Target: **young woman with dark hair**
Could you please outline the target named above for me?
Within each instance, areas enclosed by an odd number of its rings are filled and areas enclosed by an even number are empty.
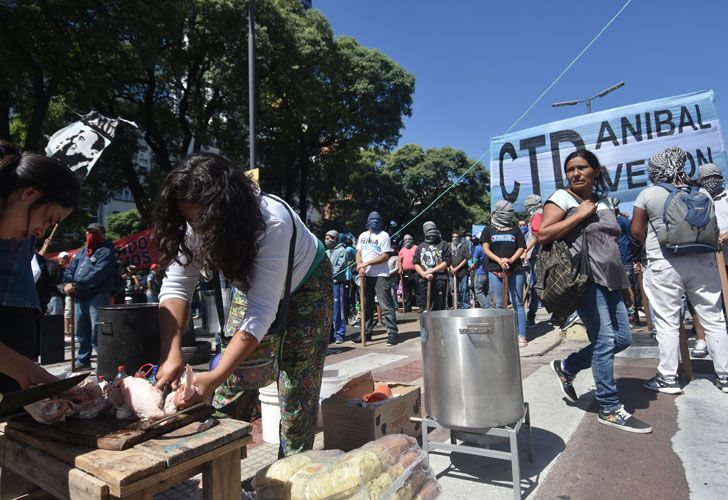
[[[41,306],[32,275],[31,260],[35,252],[35,240],[43,236],[50,225],[58,223],[70,215],[80,198],[80,185],[78,179],[67,167],[52,159],[32,153],[22,153],[10,143],[0,141],[0,361],[0,394],[55,380],[53,376],[31,360],[35,346],[35,318],[40,312]]]
[[[559,379],[560,386],[568,399],[576,403],[578,397],[573,387],[573,380],[579,371],[591,367],[596,385],[596,398],[600,406],[598,417],[600,423],[636,433],[649,433],[652,428],[626,411],[620,400],[614,376],[614,355],[631,345],[631,336],[626,306],[632,303],[631,291],[622,262],[617,240],[621,231],[614,214],[614,208],[607,197],[608,192],[599,161],[594,154],[586,150],[576,150],[565,159],[564,168],[569,188],[556,190],[546,202],[538,239],[542,246],[557,240],[565,240],[573,256],[582,251],[582,235],[585,231],[591,275],[590,283],[577,309],[578,314],[586,328],[590,344],[563,360],[553,360],[551,367]]]
[[[161,360],[157,374],[158,386],[177,380],[184,367],[180,342],[192,295],[202,268],[219,271],[235,285],[231,308],[222,337],[223,355],[214,370],[194,375],[195,394],[183,403],[192,404],[213,399],[214,407],[223,414],[250,421],[258,389],[237,369],[244,360],[258,359],[279,360],[278,388],[281,399],[281,437],[279,455],[287,455],[311,448],[313,444],[320,387],[332,316],[332,272],[323,245],[282,200],[262,194],[239,166],[216,154],[198,153],[185,157],[167,177],[158,205],[154,235],[160,252],[160,266],[168,268],[160,293]],[[284,296],[290,245],[295,226],[296,232],[288,312],[283,334],[272,338],[268,333]]]

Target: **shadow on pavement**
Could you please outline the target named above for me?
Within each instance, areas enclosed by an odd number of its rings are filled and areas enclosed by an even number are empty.
[[[450,461],[446,466],[436,467],[437,479],[450,478],[480,483],[499,487],[510,488],[512,484],[512,471],[510,461],[455,452],[449,453]],[[565,448],[565,443],[561,437],[554,433],[538,427],[533,427],[533,462],[528,462],[527,447],[527,433],[524,427],[519,434],[520,469],[522,498],[526,498],[534,490],[541,480],[541,473]],[[490,445],[490,449],[507,452],[509,448],[507,439],[501,442]],[[433,456],[437,456],[439,460],[447,460],[448,453],[434,450],[431,454],[431,465],[435,466]]]

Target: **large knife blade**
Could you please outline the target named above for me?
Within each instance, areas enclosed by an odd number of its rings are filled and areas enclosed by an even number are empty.
[[[90,372],[86,372],[53,382],[37,386],[27,389],[0,395],[0,416],[10,414],[16,412],[26,405],[61,393],[77,385],[88,376]]]

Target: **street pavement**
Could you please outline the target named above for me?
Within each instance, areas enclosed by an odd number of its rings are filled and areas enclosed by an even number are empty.
[[[728,441],[724,423],[728,412],[728,396],[713,386],[713,373],[698,373],[696,379],[684,387],[684,394],[677,396],[656,393],[642,389],[642,383],[656,372],[657,346],[644,329],[634,329],[634,346],[618,356],[615,365],[617,381],[625,407],[653,426],[653,433],[645,435],[629,433],[602,425],[597,420],[598,407],[594,399],[594,382],[589,370],[577,375],[575,387],[580,397],[576,404],[567,403],[548,364],[553,360],[562,358],[586,345],[585,340],[566,340],[559,329],[547,323],[547,313],[541,309],[537,317],[538,327],[529,330],[529,345],[521,351],[524,399],[530,404],[534,461],[527,461],[525,428],[519,435],[521,458],[521,493],[524,498],[546,499],[554,498],[567,499],[598,498],[722,499],[728,497],[728,475],[724,471],[728,458]],[[333,373],[347,372],[351,376],[371,370],[375,378],[389,381],[422,384],[418,315],[414,313],[398,314],[401,343],[396,346],[386,346],[386,332],[381,328],[375,329],[374,340],[365,347],[349,341],[329,348],[325,369]],[[510,462],[503,460],[437,451],[430,454],[430,464],[443,488],[442,498],[513,498]],[[241,467],[244,487],[250,488],[250,480],[257,470],[277,459],[277,445],[262,442],[260,419],[253,422],[253,443]],[[159,495],[163,499],[201,498],[199,477]],[[449,432],[439,429],[431,432],[430,440],[449,441]],[[314,448],[323,447],[322,432],[319,428]],[[358,325],[347,329],[351,336],[359,334]],[[491,448],[506,450],[505,443],[495,443]],[[705,371],[711,368],[709,362],[698,365]],[[568,339],[584,337],[569,331]]]

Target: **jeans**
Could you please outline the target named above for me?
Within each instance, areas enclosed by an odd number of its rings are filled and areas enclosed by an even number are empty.
[[[415,270],[405,270],[403,274],[403,298],[405,311],[410,311],[415,304],[421,305],[418,299],[418,276]]]
[[[517,321],[517,329],[519,337],[526,337],[526,316],[523,304],[523,290],[525,279],[525,275],[523,271],[517,271],[510,275],[508,279],[508,283],[510,300],[516,313]],[[503,290],[503,285],[502,280],[492,273],[489,273],[489,277],[491,293],[495,296],[497,308],[502,308]]]
[[[483,273],[476,273],[474,276],[474,292],[480,308],[492,308],[492,295],[489,286],[487,275]]]
[[[64,314],[64,301],[63,297],[57,296],[52,296],[47,306],[48,315],[59,315]]]
[[[344,283],[333,283],[333,297],[334,301],[333,314],[333,325],[332,329],[337,341],[343,341],[346,334],[346,320],[345,311],[342,306],[344,303],[344,296],[347,291]]]
[[[365,282],[365,334],[367,338],[371,338],[373,330],[375,302],[374,297],[376,296],[381,307],[384,324],[389,336],[397,337],[398,331],[396,320],[396,304],[393,302],[390,289],[390,279],[388,276],[378,277],[371,277],[367,276]]]
[[[579,351],[572,354],[564,360],[563,366],[566,373],[573,375],[591,366],[596,388],[595,398],[606,413],[620,408],[621,404],[614,376],[614,356],[631,345],[631,336],[627,312],[621,290],[610,291],[606,287],[593,283],[588,286],[581,304],[577,309],[578,314],[586,329],[590,344]]]
[[[97,345],[98,329],[96,324],[98,319],[98,307],[109,305],[111,302],[111,295],[108,293],[101,293],[91,297],[79,298],[75,299],[75,332],[78,344],[77,363],[84,365],[90,365],[91,362],[92,350],[97,350]]]
[[[466,275],[456,278],[457,288],[457,307],[460,309],[466,309],[470,308],[470,296],[469,281],[469,277],[466,273]]]
[[[537,279],[536,272],[534,266],[531,266],[530,272],[528,276],[528,307],[527,318],[530,320],[535,320],[535,317],[540,304],[538,296],[536,292],[535,286]]]

